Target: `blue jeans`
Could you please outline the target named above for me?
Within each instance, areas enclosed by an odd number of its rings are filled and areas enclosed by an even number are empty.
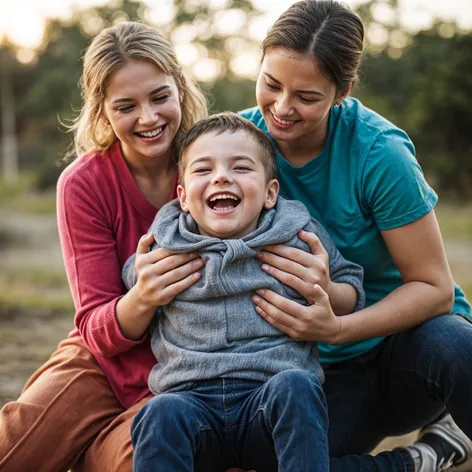
[[[225,379],[187,383],[154,397],[139,411],[132,424],[132,442],[135,450],[133,468],[134,472],[191,472],[195,471],[222,472],[231,466],[266,472],[284,471],[329,472],[327,436],[328,423],[326,405],[322,388],[314,376],[302,370],[288,370],[276,375],[264,383],[259,382]]]
[[[326,378],[323,388],[327,399],[329,414],[329,442],[332,472],[348,472],[413,471],[412,459],[403,447],[374,457],[367,454],[386,436],[404,435],[440,418],[447,410],[461,429],[472,439],[472,323],[458,315],[443,315],[428,321],[408,331],[387,337],[381,344],[363,356],[337,364],[324,366]]]

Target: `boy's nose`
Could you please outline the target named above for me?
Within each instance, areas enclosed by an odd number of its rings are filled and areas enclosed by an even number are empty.
[[[217,171],[213,179],[213,183],[217,184],[228,183],[232,181],[230,174],[226,171],[224,170],[221,170]]]

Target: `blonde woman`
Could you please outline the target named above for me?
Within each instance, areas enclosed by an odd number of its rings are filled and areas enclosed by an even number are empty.
[[[66,269],[76,309],[75,329],[41,369],[32,376],[18,401],[6,405],[0,415],[0,471],[5,472],[33,471],[40,472],[66,471],[77,463],[77,470],[100,471],[131,470],[129,420],[150,395],[147,384],[148,374],[155,361],[149,347],[147,329],[156,308],[196,281],[203,263],[197,254],[173,255],[163,250],[150,252],[135,287],[126,294],[121,281],[121,267],[134,251],[147,252],[153,236],[145,236],[157,210],[176,195],[177,173],[174,151],[175,140],[207,112],[205,99],[193,82],[184,74],[168,41],[154,29],[138,23],[126,22],[103,31],[94,39],[85,55],[82,85],[83,109],[72,129],[75,134],[75,151],[78,157],[63,173],[58,183],[57,206],[59,232]],[[96,447],[89,456],[81,456],[94,437]]]

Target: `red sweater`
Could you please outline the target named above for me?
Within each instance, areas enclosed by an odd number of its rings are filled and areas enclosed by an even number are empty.
[[[123,336],[116,319],[115,306],[126,291],[121,279],[121,269],[128,257],[136,251],[139,238],[148,231],[158,209],[148,202],[137,186],[125,162],[118,141],[108,151],[92,152],[78,159],[65,169],[58,182],[57,203],[58,228],[66,270],[76,310],[75,321],[76,329],[69,336],[80,334],[107,376],[111,386],[118,399],[125,407],[129,407],[148,393],[148,375],[156,361],[151,351],[148,336],[139,341],[129,340]],[[175,186],[171,198],[176,198]]]

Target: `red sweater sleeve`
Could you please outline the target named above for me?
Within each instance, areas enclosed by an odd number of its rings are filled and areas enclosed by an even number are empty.
[[[113,223],[113,219],[107,206],[106,195],[101,194],[98,186],[84,176],[75,174],[66,170],[58,181],[57,204],[58,226],[66,270],[76,310],[75,324],[88,347],[95,354],[105,357],[111,357],[126,351],[143,341],[124,338],[116,319],[115,308],[125,289],[121,279],[121,264],[118,257],[117,244]]]

